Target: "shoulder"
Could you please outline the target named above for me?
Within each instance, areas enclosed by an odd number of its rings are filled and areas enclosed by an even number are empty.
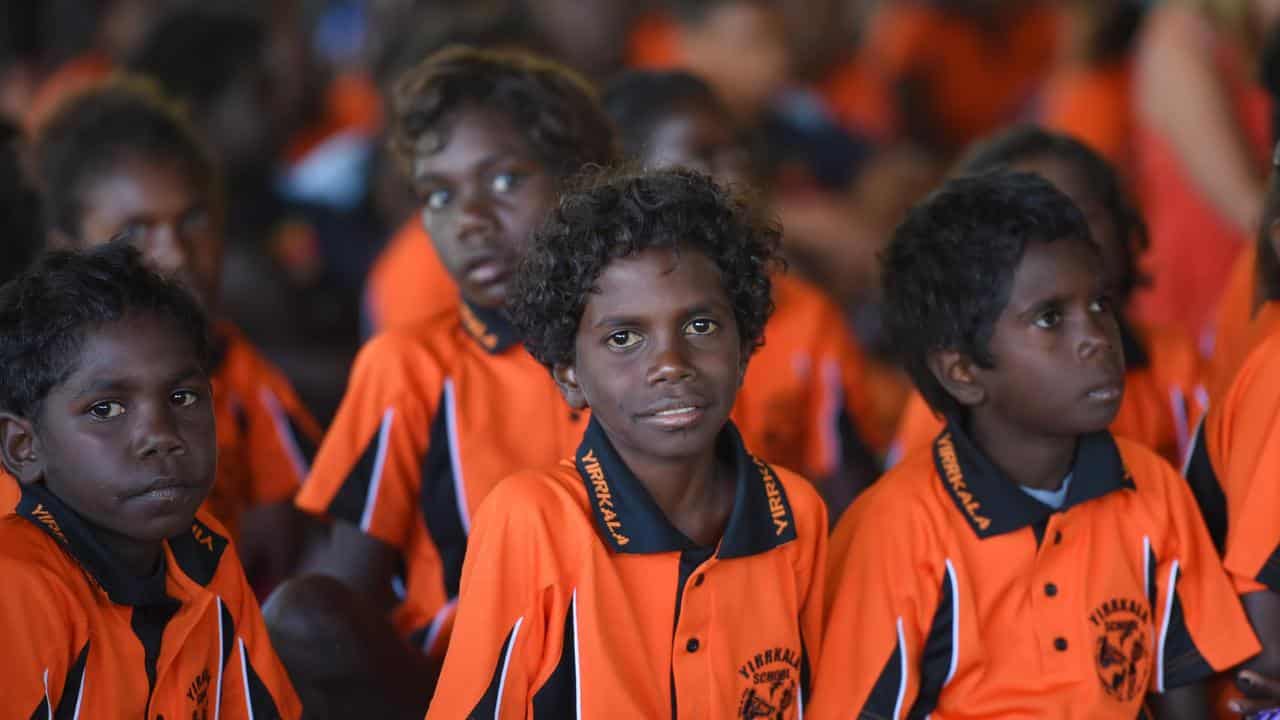
[[[25,604],[65,607],[65,603],[52,602],[55,597],[72,598],[82,596],[83,590],[89,587],[87,576],[56,542],[21,516],[13,514],[0,517],[0,577],[4,578],[5,588],[3,605],[15,601]]]
[[[353,385],[365,381],[375,381],[378,385],[396,388],[426,384],[439,384],[452,370],[458,360],[459,326],[455,311],[447,313],[443,312],[409,326],[387,330],[376,335],[361,348],[354,362],[351,377]]]
[[[1163,507],[1190,497],[1186,481],[1165,459],[1143,444],[1120,437],[1113,436],[1126,471],[1141,501],[1148,506]]]
[[[228,551],[230,544],[228,531],[215,518],[202,507],[193,519],[189,531],[168,539],[168,544],[174,560],[181,572],[201,586],[209,586],[224,568],[239,565],[234,549]]]
[[[785,494],[796,523],[797,530],[800,535],[813,534],[813,529],[821,527],[821,535],[826,535],[828,522],[825,502],[810,481],[800,475],[785,468],[774,465],[769,465],[775,474]]]
[[[1211,409],[1211,414],[1235,416],[1255,408],[1260,412],[1273,413],[1280,409],[1280,334],[1272,334],[1249,351],[1217,406]]]
[[[594,532],[584,485],[576,469],[568,459],[552,467],[536,470],[525,470],[509,476],[498,483],[482,502],[477,514],[477,524],[483,522],[493,527],[503,527],[525,533],[540,534],[553,531],[558,536],[575,536],[583,531]]]
[[[942,481],[938,476],[932,452],[925,447],[906,455],[901,461],[858,496],[836,525],[836,532],[846,539],[855,533],[871,533],[877,536],[903,539],[913,537],[921,532],[932,533],[939,525],[938,519],[955,510],[940,503],[945,497],[938,486]]]
[[[224,358],[214,374],[232,388],[249,397],[254,397],[256,393],[244,391],[255,386],[267,385],[273,388],[285,388],[292,395],[292,386],[281,371],[258,350],[243,334],[238,328],[227,322],[219,322],[217,331],[226,343]]]

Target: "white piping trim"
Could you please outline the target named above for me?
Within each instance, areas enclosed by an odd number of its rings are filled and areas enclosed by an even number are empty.
[[[388,408],[384,413],[380,427],[374,465],[371,475],[365,503],[360,522],[360,527],[363,532],[368,533],[376,504],[381,479],[385,465],[390,433],[393,424],[395,412],[393,408]]]
[[[842,456],[843,448],[841,444],[838,425],[839,419],[839,411],[842,406],[842,398],[844,390],[839,366],[835,359],[827,358],[820,365],[821,391],[821,403],[819,411],[819,425],[822,440],[824,467],[830,472],[835,472],[844,465],[847,459]]]
[[[504,657],[499,681],[497,698],[495,703],[494,720],[500,720],[500,716],[506,679],[509,668],[509,663],[518,639],[518,634],[524,619],[522,615],[516,622],[511,632],[511,638]]]
[[[53,720],[53,705],[50,696],[48,686],[48,668],[46,667],[43,674],[43,681],[45,696],[44,694],[47,711],[47,716],[48,720]]]
[[[1191,436],[1182,458],[1181,475],[1187,477],[1192,459],[1200,443],[1204,441],[1203,434],[1205,420],[1207,419],[1207,412],[1198,422],[1195,430]]]
[[[86,660],[86,666],[81,675],[79,690],[77,696],[75,708],[73,715],[73,720],[77,720],[80,716],[83,698],[87,681],[87,657]]]
[[[1157,651],[1157,673],[1156,692],[1161,693],[1165,692],[1165,682],[1164,653],[1171,616],[1171,611],[1175,595],[1177,578],[1179,569],[1179,562],[1175,559],[1172,563],[1170,571],[1164,609],[1164,613]]]
[[[898,645],[900,652],[900,684],[892,717],[895,720],[901,717],[907,689],[909,664],[902,617],[898,616],[896,624],[898,640]]]
[[[1184,456],[1191,440],[1188,434],[1190,417],[1188,401],[1186,397],[1180,388],[1174,386],[1169,389],[1170,397],[1170,403],[1174,421],[1177,450],[1180,457]]]
[[[449,450],[452,473],[459,517],[465,534],[470,535],[471,529],[471,519],[469,515],[466,491],[463,477],[457,428],[455,390],[452,378],[446,378],[444,384],[444,396],[446,419],[446,427],[449,445]]]
[[[215,697],[214,720],[219,720],[222,691],[222,684],[224,665],[221,655],[224,644],[224,634],[223,615],[222,611],[223,603],[221,596],[216,596],[216,609],[218,617],[218,652],[219,658],[216,677],[215,688]]]
[[[300,485],[309,472],[309,468],[293,431],[289,423],[288,416],[278,398],[266,385],[260,387],[259,398],[267,410],[278,437],[288,456],[296,474],[297,481]]]
[[[578,617],[577,595],[575,587],[571,599],[571,605],[574,639],[574,645],[573,649],[574,657],[575,685],[575,698],[576,720],[582,720],[582,711],[581,672]]]
[[[424,653],[430,654],[431,649],[441,632],[445,621],[452,615],[457,605],[457,599],[456,597],[442,607],[433,618],[429,626],[423,642],[422,649]]]
[[[242,637],[239,640],[239,646],[242,671],[244,698],[247,715],[248,720],[254,720],[254,710],[252,704],[249,685],[247,659],[244,641]]]
[[[1146,595],[1149,601],[1154,601],[1154,587],[1148,587],[1147,584],[1153,580],[1151,572],[1150,563],[1151,552],[1150,549],[1151,545],[1149,536],[1144,535],[1143,540],[1142,558],[1144,594]]]
[[[958,663],[960,644],[960,597],[957,576],[952,562],[948,557],[945,561],[946,571],[949,577],[952,591],[952,650],[949,670],[942,687],[946,687],[951,681],[955,674],[958,667]]]

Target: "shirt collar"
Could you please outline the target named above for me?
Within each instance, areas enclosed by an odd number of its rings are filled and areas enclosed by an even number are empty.
[[[672,525],[642,484],[624,463],[601,426],[593,416],[575,456],[577,468],[585,486],[599,533],[606,544],[618,553],[659,553],[695,549],[697,545]],[[795,521],[786,492],[773,469],[747,452],[733,422],[727,422],[717,439],[717,454],[732,460],[735,470],[736,486],[734,503],[724,535],[717,550],[717,556],[722,559],[755,555],[775,548],[796,539]]]
[[[500,310],[487,309],[474,306],[464,300],[460,304],[461,326],[476,342],[490,354],[499,354],[519,343],[522,339],[516,329]]]
[[[1005,476],[967,436],[959,422],[952,417],[933,444],[933,456],[940,481],[979,539],[1016,531],[1038,523],[1052,514],[1121,489],[1135,489],[1132,479],[1124,465],[1112,436],[1106,431],[1082,435],[1079,439],[1071,470],[1072,480],[1065,502],[1060,510],[1056,510],[1030,496]]]
[[[166,564],[162,553],[159,568],[150,577],[138,578],[121,565],[93,535],[92,531],[80,516],[41,484],[24,485],[16,512],[47,534],[65,550],[84,570],[92,582],[102,588],[114,604],[134,606],[173,604],[165,591]]]
[[[1126,370],[1141,369],[1148,367],[1150,363],[1150,358],[1140,339],[1131,326],[1123,317],[1117,317],[1121,339],[1123,356],[1125,361]]]

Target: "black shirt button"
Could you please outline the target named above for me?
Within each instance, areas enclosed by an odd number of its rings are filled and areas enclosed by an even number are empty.
[[[1058,589],[1054,583],[1047,583],[1045,586],[1045,592],[1048,597],[1054,597],[1057,595]]]
[[[1066,651],[1068,647],[1068,644],[1066,639],[1062,637],[1059,637],[1054,640],[1054,646],[1056,650],[1061,651]]]
[[[700,587],[704,582],[705,575],[700,574],[694,577],[694,587]]]
[[[695,638],[691,638],[687,643],[686,648],[689,653],[694,653],[699,649],[700,645],[699,641]]]
[[[1055,531],[1054,542],[1056,544],[1061,544],[1062,540],[1062,535],[1061,531]]]

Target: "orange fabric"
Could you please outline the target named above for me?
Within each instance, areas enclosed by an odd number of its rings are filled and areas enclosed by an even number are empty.
[[[1138,331],[1138,340],[1146,351],[1148,362],[1145,366],[1129,368],[1126,373],[1124,395],[1120,409],[1110,428],[1113,433],[1139,443],[1158,453],[1172,464],[1180,465],[1190,443],[1191,435],[1203,412],[1203,367],[1195,346],[1181,331],[1171,328],[1145,328]],[[920,394],[913,391],[902,418],[892,452],[894,458],[901,458],[930,445],[943,427],[943,421],[935,416]]]
[[[0,574],[7,590],[0,594],[0,627],[13,648],[0,690],[0,715],[7,717],[214,717],[237,719],[301,716],[301,706],[284,669],[271,647],[261,613],[224,528],[201,510],[192,523],[191,533],[165,540],[163,574],[147,581],[138,581],[113,562],[77,517],[49,495],[27,494],[17,512],[0,518]]]
[[[857,56],[839,65],[819,84],[817,89],[838,122],[847,129],[882,140],[892,137],[895,125],[895,115],[892,100],[885,83],[870,66],[865,57]]]
[[[1079,139],[1128,175],[1132,174],[1132,141],[1131,98],[1132,70],[1129,62],[1125,61],[1101,67],[1070,67],[1057,72],[1049,79],[1043,92],[1040,118],[1045,127]]]
[[[1275,468],[1280,466],[1280,326],[1280,303],[1270,302],[1261,307],[1254,329],[1262,338],[1248,354],[1228,388],[1210,410],[1204,424],[1203,439],[1215,484],[1221,489],[1226,501],[1226,518],[1223,563],[1241,594],[1267,589],[1280,594],[1280,530],[1277,526],[1274,509],[1280,504],[1280,486],[1275,481]]]
[[[1206,330],[1237,256],[1252,240],[1220,214],[1200,191],[1169,141],[1139,114],[1135,118],[1136,179],[1150,234],[1151,246],[1144,263],[1153,281],[1152,287],[1139,291],[1135,298],[1136,316],[1148,322],[1177,326],[1196,337]],[[1244,61],[1219,50],[1220,72],[1233,113],[1251,149],[1257,177],[1265,177],[1271,152],[1270,99],[1264,91],[1250,82],[1251,74],[1244,68]]]
[[[1241,249],[1231,270],[1217,307],[1212,335],[1212,351],[1209,362],[1209,387],[1211,401],[1218,398],[1226,389],[1257,338],[1252,330],[1253,325],[1256,279],[1256,245],[1247,245]]]
[[[682,55],[680,51],[677,27],[671,18],[660,12],[648,12],[634,23],[627,39],[627,47],[625,56],[626,64],[634,69],[651,70],[669,69],[680,63]]]
[[[456,307],[459,300],[457,286],[440,260],[419,218],[417,214],[401,227],[376,260],[366,281],[365,308],[369,329],[373,331],[410,326]]]
[[[473,717],[532,717],[703,718],[736,717],[800,718],[808,698],[809,665],[820,657],[822,588],[827,526],[824,504],[805,479],[739,454],[735,509],[717,547],[699,548],[672,527],[633,474],[589,432],[577,454],[551,470],[522,472],[500,483],[480,510],[467,556],[456,630],[427,719]]]
[[[398,552],[405,566],[406,597],[395,618],[397,628],[428,651],[442,652],[445,640],[437,630],[451,612],[474,512],[500,479],[523,468],[547,466],[572,452],[589,415],[569,409],[548,372],[519,346],[500,346],[492,329],[463,306],[456,307],[419,324],[382,333],[365,345],[356,358],[344,398],[296,502],[304,511],[345,521]]]
[[[751,450],[769,462],[795,469],[815,481],[837,473],[850,442],[859,442],[878,455],[888,443],[873,421],[873,411],[867,388],[865,361],[845,323],[842,312],[818,288],[792,276],[781,274],[773,278],[775,310],[765,329],[765,344],[752,357],[732,415]]]
[[[912,455],[863,493],[839,522],[831,540],[826,594],[826,632],[809,717],[1037,717],[1051,707],[1060,718],[1131,718],[1138,716],[1146,695],[1204,680],[1210,672],[1232,667],[1260,649],[1238,599],[1221,566],[1188,486],[1167,463],[1140,445],[1102,433],[1083,436],[1062,510],[1037,502],[992,467],[989,460],[958,431],[949,428],[931,447]]]
[[[32,101],[31,106],[25,119],[25,124],[28,131],[34,133],[62,100],[70,95],[86,89],[115,70],[112,61],[104,55],[96,52],[89,52],[64,63],[43,82]]]
[[[961,13],[920,2],[882,3],[867,28],[863,57],[890,88],[910,78],[924,83],[927,104],[934,114],[948,146],[958,148],[996,129],[1022,113],[1050,70],[1055,57],[1061,17],[1050,2],[1018,3],[1017,15],[997,37]]]
[[[259,353],[237,329],[225,322],[217,326],[216,332],[225,344],[220,362],[212,377],[215,419],[217,428],[218,456],[217,480],[204,506],[236,535],[241,514],[252,506],[289,501],[297,493],[308,471],[311,457],[322,433],[321,428],[304,407],[287,379]]]
[[[288,163],[298,162],[319,145],[336,135],[343,133],[356,133],[364,135],[374,135],[381,129],[383,121],[382,112],[383,100],[371,78],[355,73],[344,73],[334,78],[325,92],[323,114],[317,122],[300,130],[285,147],[282,155]]]
[[[16,479],[4,469],[0,467],[0,517],[12,512],[16,507],[21,494],[19,485]]]

